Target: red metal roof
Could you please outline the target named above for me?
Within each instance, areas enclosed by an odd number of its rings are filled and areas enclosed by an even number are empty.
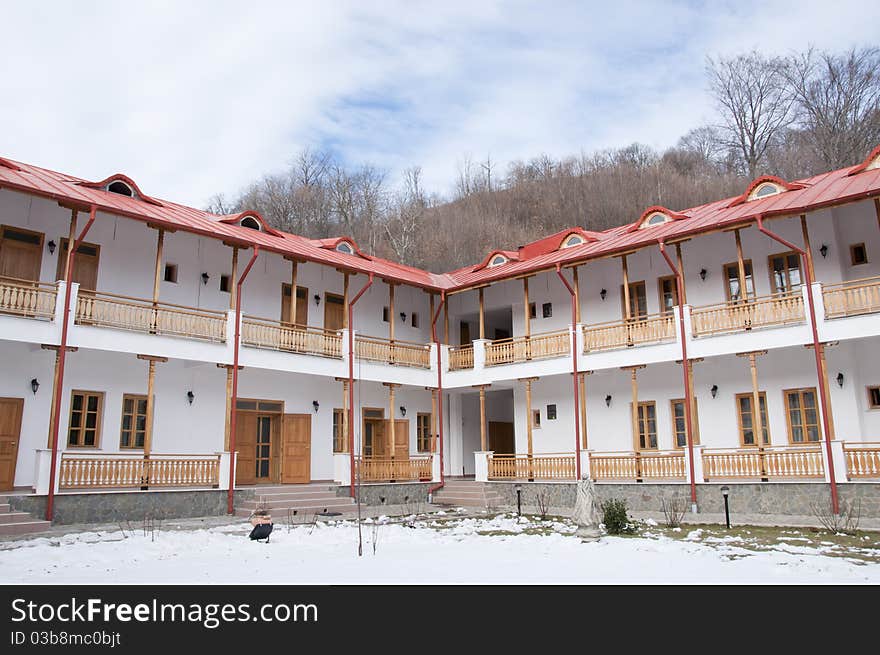
[[[880,153],[878,145],[862,164],[791,182],[772,179],[788,190],[765,198],[743,201],[760,182],[771,178],[762,177],[752,182],[741,196],[716,201],[678,212],[656,207],[649,208],[637,221],[598,232],[570,228],[523,246],[515,251],[495,250],[480,263],[443,274],[436,274],[360,253],[349,255],[332,249],[344,237],[314,240],[270,229],[264,232],[238,226],[238,219],[251,214],[265,224],[261,216],[251,212],[228,216],[220,216],[167,201],[145,197],[133,182],[120,173],[100,182],[92,182],[0,157],[0,186],[57,200],[63,204],[85,208],[94,204],[102,211],[224,240],[245,247],[255,244],[266,250],[355,272],[372,273],[381,278],[434,291],[459,289],[566,265],[655,245],[660,240],[671,241],[755,220],[758,215],[768,218],[798,214],[871,197],[880,197],[880,168],[867,168]],[[125,196],[103,190],[107,182],[122,179],[135,189],[141,198]],[[676,219],[659,225],[637,229],[647,214],[661,210]],[[587,240],[584,244],[559,249],[563,240],[572,233],[583,234]],[[500,266],[486,267],[491,255],[503,253],[510,261]]]

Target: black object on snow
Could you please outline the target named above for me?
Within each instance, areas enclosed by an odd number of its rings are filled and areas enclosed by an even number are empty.
[[[270,534],[273,529],[273,523],[263,524],[259,524],[254,527],[249,536],[250,540],[258,540],[265,539],[268,544]]]

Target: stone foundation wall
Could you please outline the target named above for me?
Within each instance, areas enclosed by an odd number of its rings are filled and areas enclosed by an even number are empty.
[[[361,504],[373,506],[374,505],[404,506],[410,504],[414,505],[419,504],[426,505],[428,490],[434,483],[428,482],[415,482],[411,483],[362,484],[360,488]],[[339,485],[336,490],[337,496],[344,497],[349,497],[350,485]]]
[[[92,493],[64,493],[55,495],[53,525],[65,525],[79,523],[110,523],[121,520],[142,521],[147,514],[163,519],[192,518],[206,516],[221,516],[227,513],[227,490],[200,490],[176,491],[147,491]],[[13,509],[28,512],[41,519],[46,512],[47,496],[12,496],[7,499]],[[254,497],[254,489],[239,489],[235,491],[235,503]]]

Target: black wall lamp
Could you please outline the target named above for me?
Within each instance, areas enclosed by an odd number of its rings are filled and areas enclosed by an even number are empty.
[[[201,273],[201,278],[204,285],[208,285],[207,284],[210,278],[209,274],[206,272]]]
[[[54,240],[50,240],[47,244],[47,248],[48,248],[50,254],[54,254],[54,252],[56,248],[56,244]]]
[[[193,391],[189,390],[186,395],[189,404],[192,405],[195,397]]]
[[[819,249],[819,251],[823,258],[826,258],[829,249],[827,245],[823,243]]]
[[[401,415],[401,416],[405,416],[407,411],[405,406],[400,406],[399,408]]]
[[[605,396],[605,402],[607,407],[610,407],[612,397],[610,394]]]
[[[607,290],[604,288],[602,288],[600,292],[600,299],[604,301],[607,295]]]
[[[30,382],[31,388],[33,392],[34,396],[36,394],[40,385],[39,380],[38,382],[37,378],[33,378]]]
[[[317,400],[313,400],[312,403],[313,408],[315,412],[318,412],[319,408],[319,403]]]
[[[314,300],[316,305],[319,305],[321,301],[321,298],[319,294],[314,294]]]
[[[699,271],[699,275],[702,281],[706,281],[705,280],[707,276],[707,269],[703,268]]]
[[[718,388],[717,384],[713,384],[710,390],[711,395],[714,399],[716,397],[718,392]]]
[[[844,382],[844,375],[842,372],[838,372],[837,377],[836,375],[836,380],[840,388],[843,388]]]

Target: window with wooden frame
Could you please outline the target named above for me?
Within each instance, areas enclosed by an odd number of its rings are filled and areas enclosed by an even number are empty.
[[[389,321],[390,314],[389,307],[385,306],[384,306],[382,310],[382,321],[388,323]]]
[[[866,247],[864,243],[858,243],[850,246],[851,265],[855,266],[860,265],[867,264],[868,262]]]
[[[755,446],[755,423],[753,411],[753,394],[750,392],[736,395],[735,399],[737,412],[740,440],[742,446]],[[767,414],[766,393],[762,391],[759,394],[759,400],[761,415],[763,437],[762,441],[764,445],[769,445],[770,441],[769,424]]]
[[[104,392],[84,391],[73,390],[71,396],[70,413],[68,435],[68,447],[86,447],[93,448],[99,445],[104,396]]]
[[[231,281],[230,275],[221,275],[219,282],[219,289],[221,292],[230,293],[230,279]]]
[[[414,312],[412,313],[411,314],[411,325],[414,329],[419,327],[419,318],[418,313]]]
[[[738,262],[732,262],[724,265],[725,292],[727,301],[732,302],[737,302],[743,300],[740,288],[739,271]],[[743,264],[744,268],[744,277],[747,299],[752,299],[756,296],[754,284],[752,264],[751,260],[744,260]]]
[[[417,451],[423,453],[431,451],[431,413],[417,413]]]
[[[0,228],[0,276],[34,281],[39,280],[43,248],[44,234],[9,226],[3,225]]]
[[[686,417],[685,412],[686,404],[686,400],[682,398],[680,399],[674,399],[670,401],[673,433],[673,443],[675,448],[682,448],[687,446],[686,431]],[[700,443],[699,434],[699,425],[697,409],[697,399],[694,397],[693,428],[693,442],[695,445]]]
[[[552,303],[542,303],[542,318],[548,318],[552,317]]]
[[[880,386],[873,386],[867,388],[868,397],[869,409],[880,409]]]
[[[123,398],[120,437],[120,449],[143,449],[145,440],[147,409],[147,395],[124,394]]]
[[[661,313],[665,315],[669,315],[673,313],[673,308],[678,305],[677,281],[675,276],[665,276],[658,279],[658,286],[660,306]]]
[[[532,425],[533,429],[537,429],[541,428],[541,415],[540,410],[532,410]]]
[[[345,423],[345,413],[343,409],[339,408],[334,408],[333,413],[333,424],[332,428],[333,440],[333,453],[344,453],[348,452],[348,443],[347,436],[344,429]]]
[[[821,441],[821,430],[819,424],[819,413],[817,405],[816,388],[805,388],[803,389],[790,389],[784,391],[785,404],[789,443],[794,444],[817,442]]]
[[[529,314],[530,318],[534,319],[537,315],[536,310],[536,303],[532,301],[529,305]]]
[[[639,450],[656,450],[658,447],[657,436],[656,403],[653,401],[644,401],[638,403],[637,415],[638,443]]]
[[[771,289],[773,293],[788,293],[796,290],[800,288],[802,284],[800,265],[800,256],[794,251],[768,256],[768,266],[771,282]]]
[[[163,280],[170,283],[177,283],[178,279],[178,265],[171,263],[166,263],[164,267],[164,271]]]
[[[646,286],[644,281],[638,281],[629,283],[629,316],[630,320],[644,320],[647,315],[647,303]],[[622,315],[626,318],[626,300],[622,284],[620,288],[622,309]]]

